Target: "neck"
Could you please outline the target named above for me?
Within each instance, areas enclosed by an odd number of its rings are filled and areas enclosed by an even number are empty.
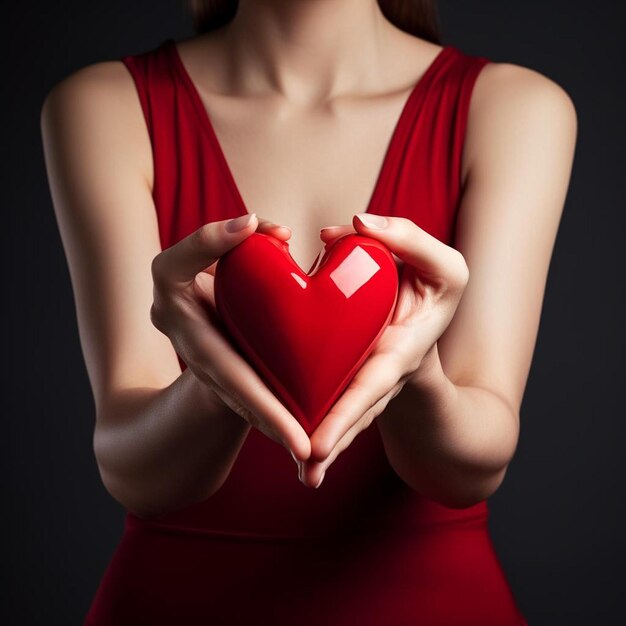
[[[228,51],[228,72],[230,85],[235,91],[278,92],[296,104],[330,99],[339,94],[378,88],[385,73],[384,54],[392,31],[398,31],[382,14],[377,0],[239,0],[237,15],[222,29]]]

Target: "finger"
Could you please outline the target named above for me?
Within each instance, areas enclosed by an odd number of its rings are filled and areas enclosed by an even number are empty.
[[[368,415],[367,413],[359,420],[349,428],[347,432],[343,435],[326,459],[321,462],[314,461],[310,459],[303,464],[302,475],[301,481],[308,486],[315,487],[331,465],[334,463],[338,456],[350,446],[358,434],[362,432],[369,427],[374,419],[383,412],[389,402],[402,386],[397,384],[371,408]]]
[[[331,226],[320,229],[320,239],[325,242],[329,242],[337,238],[349,233],[354,233],[355,231],[352,225],[340,225],[338,226]]]
[[[258,224],[255,232],[261,232],[265,234],[268,234],[278,239],[285,241],[291,237],[292,233],[289,227],[272,222],[266,219],[260,218],[257,215]],[[213,276],[215,275],[216,261],[209,266],[200,271],[210,274]]]
[[[318,461],[322,461],[328,458],[339,441],[371,408],[397,384],[402,374],[396,359],[385,353],[379,353],[368,358],[359,370],[344,392],[331,408],[326,416],[311,435],[311,459]]]
[[[275,223],[263,218],[258,218],[259,223],[255,232],[260,232],[271,235],[278,239],[285,241],[291,237],[292,233],[291,229],[287,226]]]
[[[326,469],[334,462],[341,452],[345,451],[354,440],[356,436],[370,426],[376,417],[382,413],[391,399],[399,392],[403,385],[402,383],[397,383],[393,387],[376,402],[363,417],[350,427],[346,433],[342,436],[328,457],[324,464],[324,469]]]
[[[188,312],[188,325],[174,337],[175,348],[180,348],[180,354],[196,376],[210,385],[230,407],[241,415],[242,408],[250,411],[244,416],[252,425],[294,453],[299,460],[306,460],[310,454],[310,441],[306,432],[296,419],[276,397],[246,360],[231,346],[229,341],[218,329],[206,324],[199,313]],[[220,355],[216,358],[207,358],[207,355]],[[188,346],[194,346],[193,352]]]
[[[242,241],[254,231],[258,221],[256,214],[252,213],[228,220],[224,220],[207,223],[155,257],[152,268],[155,282],[160,281],[170,285],[179,284],[189,284],[197,274],[210,266],[222,255]],[[229,228],[240,228],[230,233]]]
[[[213,264],[199,272],[194,278],[194,287],[198,296],[203,300],[209,302],[215,310],[215,301],[213,283],[213,278],[215,275],[215,270],[217,263]],[[291,237],[292,233],[289,227],[275,223],[263,218],[257,216],[258,224],[256,231],[268,234],[278,239],[285,241]]]
[[[446,278],[463,280],[467,272],[467,267],[461,253],[454,248],[445,244],[415,224],[412,220],[403,217],[379,216],[372,214],[356,214],[353,219],[354,226],[358,233],[376,238],[387,246],[391,252],[398,256],[401,260],[416,268],[422,276],[439,279]],[[380,228],[372,220],[372,225],[367,225],[366,220],[384,218],[385,222]]]

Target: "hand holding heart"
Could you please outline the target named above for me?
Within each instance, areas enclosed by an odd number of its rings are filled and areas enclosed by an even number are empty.
[[[320,237],[327,242],[354,230],[359,234],[379,240],[400,260],[401,268],[398,298],[393,318],[380,337],[371,353],[343,393],[311,436],[311,457],[305,462],[301,472],[302,483],[317,486],[325,472],[341,452],[347,448],[358,434],[369,426],[410,378],[422,375],[436,342],[450,324],[469,278],[469,270],[461,253],[432,236],[407,218],[360,214],[373,225],[369,227],[355,215],[353,224],[322,229]]]
[[[344,391],[309,437],[302,426],[222,332],[216,312],[215,290],[216,262],[257,230],[284,242],[290,237],[289,229],[258,218],[252,213],[236,219],[208,223],[155,257],[152,265],[154,300],[150,313],[153,324],[170,339],[176,351],[195,376],[213,390],[216,399],[266,435],[292,452],[300,468],[300,478],[305,485],[318,486],[324,473],[340,453],[347,448],[359,432],[368,427],[409,379],[425,370],[426,359],[452,318],[468,279],[468,269],[461,254],[430,235],[406,218],[365,215],[365,219],[384,220],[384,228],[365,226],[355,215],[353,224],[321,230],[321,238],[328,243],[345,234],[354,232],[380,242],[397,258],[402,267],[393,316],[369,351],[368,356]],[[305,276],[294,276],[301,286],[306,285]],[[227,283],[236,288],[237,280]]]
[[[310,451],[310,441],[304,429],[267,387],[253,368],[232,347],[220,330],[214,312],[215,306],[213,286],[217,259],[240,243],[257,230],[283,241],[291,235],[289,229],[258,218],[253,213],[233,220],[225,220],[208,223],[157,255],[152,261],[153,295],[154,300],[150,311],[151,321],[156,328],[169,337],[177,353],[196,377],[211,388],[217,401],[228,407],[253,426],[278,443],[283,445],[300,459],[308,458]]]

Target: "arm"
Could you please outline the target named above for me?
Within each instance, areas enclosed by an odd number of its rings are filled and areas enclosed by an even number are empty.
[[[96,418],[93,443],[102,482],[113,497],[126,508],[141,516],[157,515],[207,498],[224,483],[251,425],[224,404],[210,386],[187,370],[182,373],[171,341],[152,324],[150,316],[153,300],[152,261],[161,252],[155,208],[151,195],[152,167],[150,142],[133,82],[121,62],[106,62],[81,69],[55,86],[46,98],[41,113],[41,125],[48,178],[74,292],[81,343],[95,402]],[[244,370],[236,363],[232,370],[244,378]],[[224,360],[228,359],[225,345],[220,347]],[[250,387],[257,381],[244,380]]]
[[[469,280],[451,323],[426,356],[421,366],[377,420],[388,458],[398,475],[416,490],[449,506],[464,507],[489,497],[501,483],[517,446],[520,408],[536,340],[549,265],[570,178],[577,132],[576,112],[569,96],[555,83],[530,69],[508,64],[492,64],[484,68],[476,83],[470,109],[464,157],[469,168],[456,226],[455,248],[463,254],[469,269]]]

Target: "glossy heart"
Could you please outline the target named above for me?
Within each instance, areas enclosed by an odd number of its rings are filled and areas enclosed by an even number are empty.
[[[321,252],[308,273],[303,272],[289,253],[288,243],[262,233],[254,233],[218,259],[215,271],[215,298],[217,311],[234,345],[310,435],[348,385],[392,318],[398,294],[398,271],[393,256],[383,243],[352,232],[328,244]]]

